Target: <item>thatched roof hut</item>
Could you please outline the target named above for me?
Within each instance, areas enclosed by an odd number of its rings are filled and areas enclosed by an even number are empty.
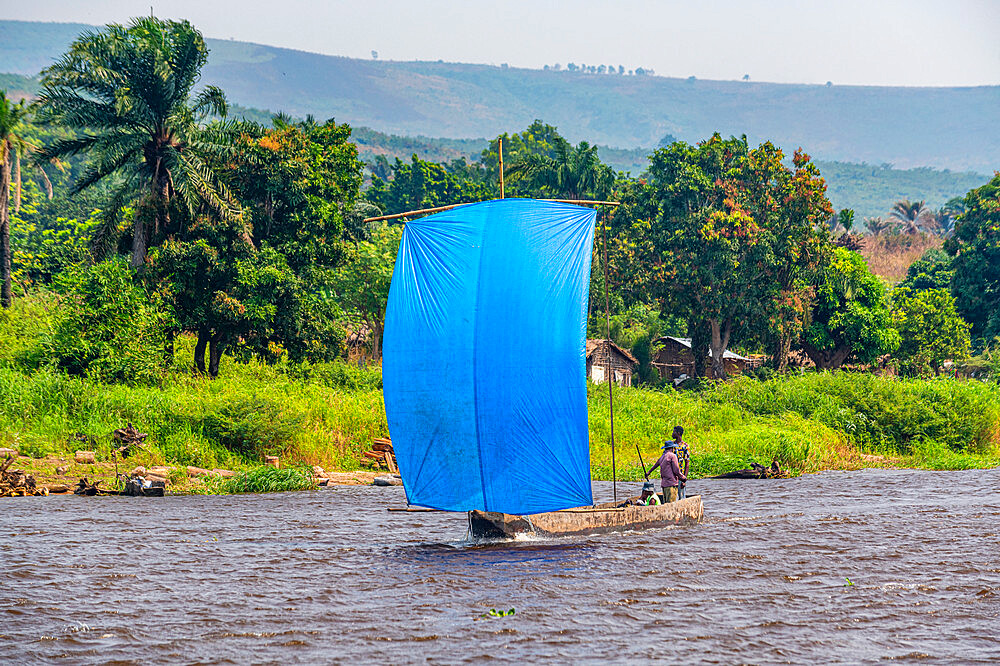
[[[633,374],[638,366],[638,361],[629,351],[622,348],[611,341],[599,339],[587,339],[586,344],[586,365],[587,377],[596,383],[602,383],[613,375],[615,383],[621,386],[631,386]]]

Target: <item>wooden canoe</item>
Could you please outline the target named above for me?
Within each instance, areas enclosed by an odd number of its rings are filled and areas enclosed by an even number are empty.
[[[582,535],[699,523],[703,517],[703,505],[701,496],[693,496],[679,501],[662,505],[618,507],[613,503],[528,515],[516,515],[475,510],[469,512],[470,531],[474,539],[511,539],[521,535],[533,535],[549,537],[572,535]]]

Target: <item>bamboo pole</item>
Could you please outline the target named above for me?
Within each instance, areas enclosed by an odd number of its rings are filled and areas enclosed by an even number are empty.
[[[453,209],[461,206],[470,205],[478,202],[466,202],[464,203],[454,204],[424,209],[421,209],[394,214],[365,218],[363,222],[371,222],[419,216]],[[604,205],[615,206],[620,205],[620,202],[614,201],[581,200],[581,199],[540,199],[543,201],[548,201],[558,203],[565,203],[579,205]]]
[[[498,138],[499,167],[500,187],[500,198],[505,199],[504,182],[503,148],[502,138]]]
[[[601,230],[602,234],[604,285],[606,308],[606,331],[607,337],[606,341],[607,351],[607,379],[609,390],[610,428],[610,438],[612,458],[613,482],[613,489],[614,501],[617,502],[617,485],[614,432],[613,388],[614,380],[614,372],[612,366],[612,344],[610,336],[610,307],[609,303],[608,258],[606,243],[606,222],[602,220]]]

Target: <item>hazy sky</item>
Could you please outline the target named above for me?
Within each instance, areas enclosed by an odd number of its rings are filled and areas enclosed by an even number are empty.
[[[755,81],[888,85],[1000,85],[1000,0],[864,0],[787,1],[687,0],[680,1],[622,0],[445,1],[441,0],[283,0],[264,2],[217,0],[173,0],[151,3],[157,16],[190,19],[207,37],[229,38],[323,53],[368,58],[374,49],[382,59],[459,61],[529,67],[568,62],[653,68],[659,75],[734,80],[747,74]],[[0,0],[0,18],[101,24],[121,21],[150,11],[150,0]]]

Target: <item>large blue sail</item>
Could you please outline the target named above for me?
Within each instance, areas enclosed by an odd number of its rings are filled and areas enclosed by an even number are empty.
[[[384,398],[390,433],[409,504],[453,511],[476,509],[516,514],[536,513],[592,504],[585,377],[585,335],[595,211],[574,205],[526,199],[505,199],[467,205],[405,224],[388,300],[383,347]]]

